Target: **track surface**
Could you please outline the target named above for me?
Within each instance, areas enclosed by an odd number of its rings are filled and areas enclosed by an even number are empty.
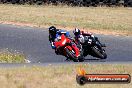
[[[10,50],[15,51],[15,50],[23,53],[26,55],[27,59],[31,61],[31,63],[39,63],[37,62],[43,63],[47,62],[45,63],[54,62],[52,63],[58,62],[56,63],[66,62],[65,59],[65,57],[57,55],[53,52],[55,51],[51,49],[50,44],[48,40],[48,31],[46,30],[42,30],[39,28],[23,27],[10,25],[6,25],[0,24],[0,49],[4,49],[7,48]],[[132,37],[117,36],[103,35],[96,35],[101,41],[101,42],[105,43],[107,47],[106,49],[107,55],[108,53],[108,58],[105,60],[95,60],[96,58],[90,56],[86,57],[85,63],[86,62],[103,62],[101,61],[110,62],[132,62]]]

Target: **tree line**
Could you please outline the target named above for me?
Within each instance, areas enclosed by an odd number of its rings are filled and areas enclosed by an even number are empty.
[[[86,7],[93,6],[97,7],[95,6],[104,6],[102,5],[109,6],[119,6],[132,7],[132,0],[0,0],[0,4],[1,3],[5,4],[4,3],[19,4],[26,4],[35,5],[33,4],[42,5],[50,4],[53,5],[61,5],[76,6],[81,6],[79,7],[85,6]]]

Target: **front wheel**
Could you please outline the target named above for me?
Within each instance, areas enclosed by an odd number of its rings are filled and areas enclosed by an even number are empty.
[[[78,58],[76,58],[75,54],[73,54],[75,53],[70,50],[66,48],[67,57],[74,61],[75,62],[79,62]]]
[[[98,58],[105,59],[107,58],[107,53],[106,55],[105,50],[101,49],[100,50],[97,46],[93,46],[95,47],[92,47],[92,49],[95,54]]]

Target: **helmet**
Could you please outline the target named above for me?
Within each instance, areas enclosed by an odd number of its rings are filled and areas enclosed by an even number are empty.
[[[75,28],[73,32],[75,36],[81,35],[80,34],[80,30],[77,28]]]
[[[56,27],[52,26],[50,27],[49,28],[49,34],[54,35],[55,35],[57,31]]]

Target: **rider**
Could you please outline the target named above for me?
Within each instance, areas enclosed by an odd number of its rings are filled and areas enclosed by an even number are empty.
[[[51,44],[52,49],[55,49],[55,53],[58,54],[56,47],[54,44],[54,42],[58,40],[63,33],[66,37],[70,37],[70,36],[69,32],[59,29],[55,28],[57,27],[52,26],[50,27],[49,28],[49,40]]]
[[[88,39],[88,43],[90,43],[91,45],[92,41],[93,40],[95,40],[97,41],[102,45],[100,46],[105,47],[105,45],[100,43],[98,39],[98,38],[93,35],[92,33],[88,32],[81,31],[79,30],[81,29],[75,28],[73,32],[75,36],[75,41],[76,39],[77,44],[83,44],[85,42],[85,38],[83,37],[87,36],[89,40]]]

